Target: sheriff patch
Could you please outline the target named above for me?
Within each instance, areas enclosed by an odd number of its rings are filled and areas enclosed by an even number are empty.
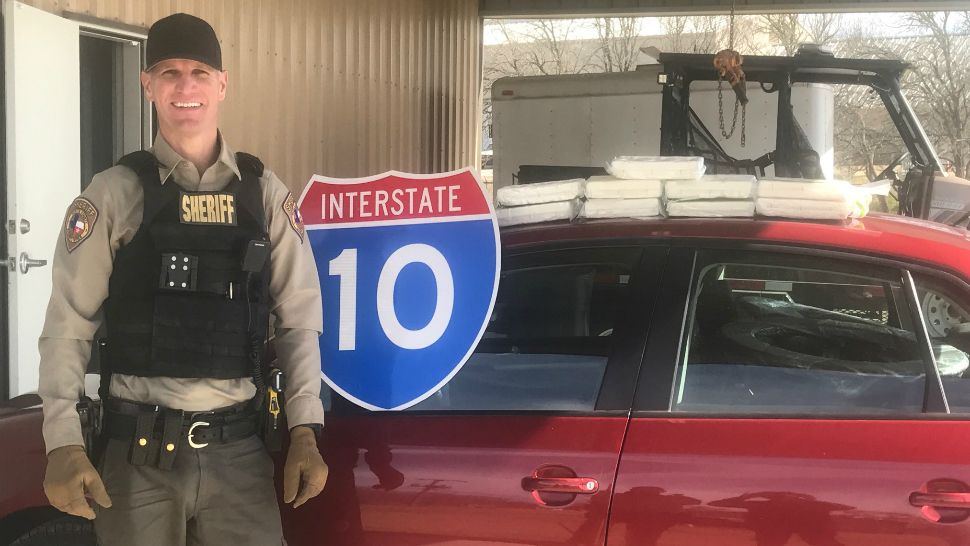
[[[180,192],[180,222],[184,224],[207,225],[225,225],[236,226],[238,221],[234,194],[214,192]]]
[[[66,247],[69,253],[79,246],[85,239],[89,237],[98,218],[99,213],[95,206],[85,198],[78,197],[71,204],[68,209],[65,219],[64,231]]]
[[[301,215],[294,199],[291,193],[288,193],[282,207],[288,218],[292,228],[300,238],[302,244],[304,240],[305,234],[305,229]]]

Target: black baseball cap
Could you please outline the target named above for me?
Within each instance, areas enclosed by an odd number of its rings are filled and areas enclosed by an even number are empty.
[[[189,59],[204,63],[218,70],[222,70],[221,48],[215,32],[207,22],[197,17],[183,13],[177,13],[156,21],[149,29],[146,48],[146,71],[162,61],[170,59]]]

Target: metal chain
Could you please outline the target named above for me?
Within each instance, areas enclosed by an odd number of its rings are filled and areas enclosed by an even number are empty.
[[[742,111],[741,115],[742,119],[741,136],[741,140],[740,144],[742,148],[746,148],[746,105],[742,105]]]
[[[726,131],[723,104],[723,80],[719,75],[718,80],[718,109],[720,130],[722,135],[725,139],[729,139],[733,137],[737,127],[738,117],[740,106],[740,101],[736,99],[734,108],[732,124],[730,132]]]
[[[743,149],[746,145],[746,105],[741,104],[740,99],[736,98],[735,102],[732,122],[730,132],[727,131],[725,125],[723,103],[723,79],[719,74],[718,81],[718,109],[720,129],[722,136],[726,139],[731,139],[736,132],[739,112],[739,108],[741,112],[741,146]],[[735,48],[735,16],[736,0],[732,1],[729,23],[729,49],[733,51]]]
[[[720,128],[722,135],[725,139],[729,139],[733,137],[737,128],[739,108],[741,112],[741,146],[743,149],[746,145],[746,105],[742,105],[739,99],[736,98],[733,115],[732,124],[730,132],[726,131],[723,108],[723,79],[719,75],[718,82],[718,107]],[[736,0],[732,0],[729,23],[729,49],[735,51],[735,38]]]

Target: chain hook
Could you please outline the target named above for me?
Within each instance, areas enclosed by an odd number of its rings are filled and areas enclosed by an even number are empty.
[[[746,108],[747,100],[741,100],[741,95],[736,96],[730,132],[726,130],[723,105],[723,82],[724,72],[722,68],[718,67],[718,108],[720,129],[722,136],[726,139],[732,138],[736,131],[739,113],[740,112],[742,120],[741,125],[741,148],[746,147]],[[741,57],[735,50],[736,20],[736,0],[732,0],[729,22],[729,49],[720,53],[715,57],[715,66],[718,66],[718,58],[725,53],[729,53],[737,58],[738,71],[740,71]],[[740,85],[744,85],[742,72],[741,78]],[[732,80],[732,87],[738,83]]]

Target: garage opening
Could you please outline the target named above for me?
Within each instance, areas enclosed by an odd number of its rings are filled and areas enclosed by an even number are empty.
[[[741,13],[732,18],[728,14],[657,17],[602,17],[539,19],[486,19],[484,23],[483,81],[483,150],[495,165],[490,172],[495,188],[515,182],[521,165],[602,166],[620,147],[625,155],[655,155],[660,131],[659,93],[654,103],[633,100],[638,91],[616,90],[626,74],[641,72],[656,64],[659,52],[713,54],[732,45],[741,55],[793,56],[810,43],[813,53],[844,58],[897,59],[913,64],[901,83],[904,92],[941,160],[945,174],[966,178],[970,171],[970,66],[953,60],[970,56],[970,14],[964,11],[908,12],[886,13]],[[832,105],[820,133],[828,136],[816,152],[833,163],[825,174],[857,183],[871,182],[892,171],[903,177],[909,159],[878,96],[855,85],[835,85],[827,89]],[[719,138],[728,133],[728,151],[741,151],[740,137],[745,122],[734,114],[734,95],[710,91],[708,128]],[[599,96],[600,105],[578,100],[543,100],[568,95],[566,75],[582,75],[568,84],[586,86],[576,95]],[[767,121],[748,111],[746,132],[750,143]],[[495,91],[496,80],[535,76],[520,82],[521,91],[505,84]],[[529,95],[503,116],[500,106],[511,104],[519,92]],[[588,82],[599,79],[605,83],[599,92]],[[607,136],[597,141],[596,132]]]

